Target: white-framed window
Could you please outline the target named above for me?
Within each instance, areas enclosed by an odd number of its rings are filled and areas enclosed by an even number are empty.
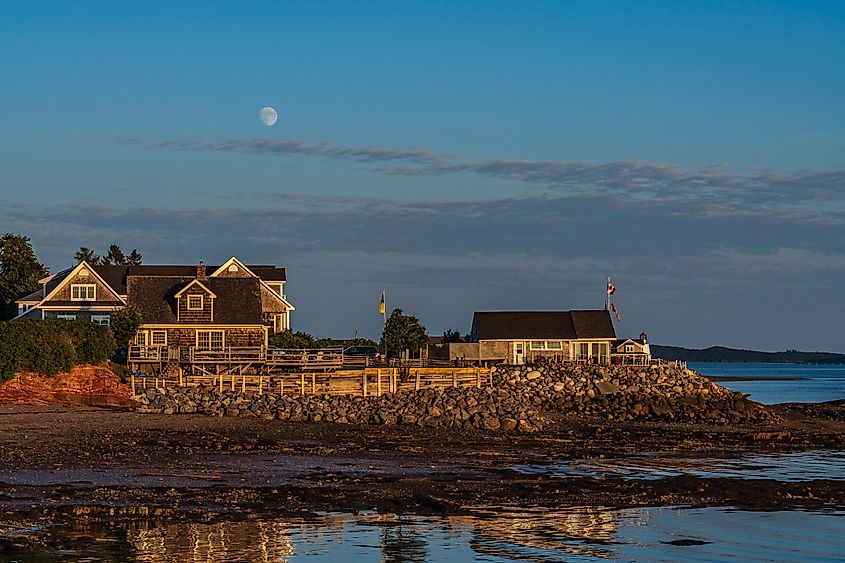
[[[559,341],[547,341],[546,344],[546,348],[550,350],[561,350],[562,348],[562,343]]]
[[[225,343],[223,330],[197,330],[196,343],[196,347],[200,349],[219,350],[223,349]]]
[[[626,345],[625,347],[625,351],[628,352],[634,352],[635,349],[633,345]]]
[[[91,315],[91,322],[103,326],[110,326],[110,315]]]
[[[544,350],[545,348],[545,342],[543,341],[531,341],[530,344],[530,349],[533,350]]]
[[[77,316],[74,314],[57,314],[55,319],[66,320],[76,320]]]
[[[151,345],[156,346],[163,345],[167,345],[167,332],[164,330],[154,330],[150,332],[151,338],[150,336]]]
[[[143,347],[147,346],[147,338],[148,334],[147,331],[140,331],[136,333],[135,340],[135,344]]]
[[[92,284],[71,284],[71,300],[76,301],[92,301],[96,300],[96,285]]]
[[[203,310],[203,295],[187,295],[187,310]]]

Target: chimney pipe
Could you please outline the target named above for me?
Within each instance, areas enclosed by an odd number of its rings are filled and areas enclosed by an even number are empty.
[[[198,265],[197,266],[197,276],[196,274],[197,279],[202,280],[206,279],[206,268],[203,261],[200,261]]]

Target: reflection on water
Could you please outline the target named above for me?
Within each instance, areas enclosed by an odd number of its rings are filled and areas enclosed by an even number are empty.
[[[640,454],[619,458],[587,459],[572,461],[563,461],[550,465],[527,465],[517,467],[518,471],[563,477],[620,477],[632,479],[656,479],[675,476],[688,475],[704,478],[728,477],[747,479],[770,479],[788,482],[806,481],[819,479],[834,480],[845,480],[845,451],[817,450],[785,453],[745,454],[734,458],[674,456],[667,454]]]
[[[597,507],[571,507],[559,510],[523,509],[516,507],[469,507],[469,516],[435,517],[382,514],[328,514],[299,518],[180,523],[145,521],[124,522],[88,521],[59,522],[40,530],[28,529],[33,542],[28,545],[15,541],[14,533],[0,522],[0,561],[108,561],[205,562],[228,561],[285,562],[308,558],[328,561],[393,562],[452,561],[573,561],[628,560],[680,561],[690,560],[787,561],[799,559],[836,560],[845,552],[845,512],[749,512],[720,508],[689,509],[668,507],[619,510]]]

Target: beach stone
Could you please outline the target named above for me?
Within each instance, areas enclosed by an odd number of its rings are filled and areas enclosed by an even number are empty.
[[[532,381],[541,377],[541,372],[536,370],[535,370],[528,372],[525,377],[528,381]]]
[[[602,395],[609,394],[619,393],[620,389],[619,385],[604,381],[600,381],[596,382],[596,386],[599,390]]]

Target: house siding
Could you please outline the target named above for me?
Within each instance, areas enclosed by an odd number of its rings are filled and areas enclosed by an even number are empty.
[[[43,305],[48,305],[73,303],[73,306],[81,306],[84,304],[88,306],[96,306],[107,305],[117,306],[121,304],[120,299],[114,295],[111,289],[106,285],[99,281],[95,275],[90,271],[87,276],[82,276],[80,271],[70,279],[66,279],[63,283],[64,285]],[[96,286],[96,300],[92,301],[72,301],[72,284],[87,284]]]
[[[207,330],[224,330],[224,347],[257,347],[265,345],[265,330],[263,326],[247,327],[228,327],[224,325],[210,325],[206,327],[190,327],[143,325],[140,330],[146,331],[163,330],[167,332],[167,345],[173,347],[195,347],[197,340],[197,332]]]
[[[213,299],[210,294],[200,286],[195,284],[182,293],[177,301],[179,322],[184,323],[211,323],[213,320]],[[188,310],[188,295],[199,295],[203,297],[203,306],[201,310]]]

